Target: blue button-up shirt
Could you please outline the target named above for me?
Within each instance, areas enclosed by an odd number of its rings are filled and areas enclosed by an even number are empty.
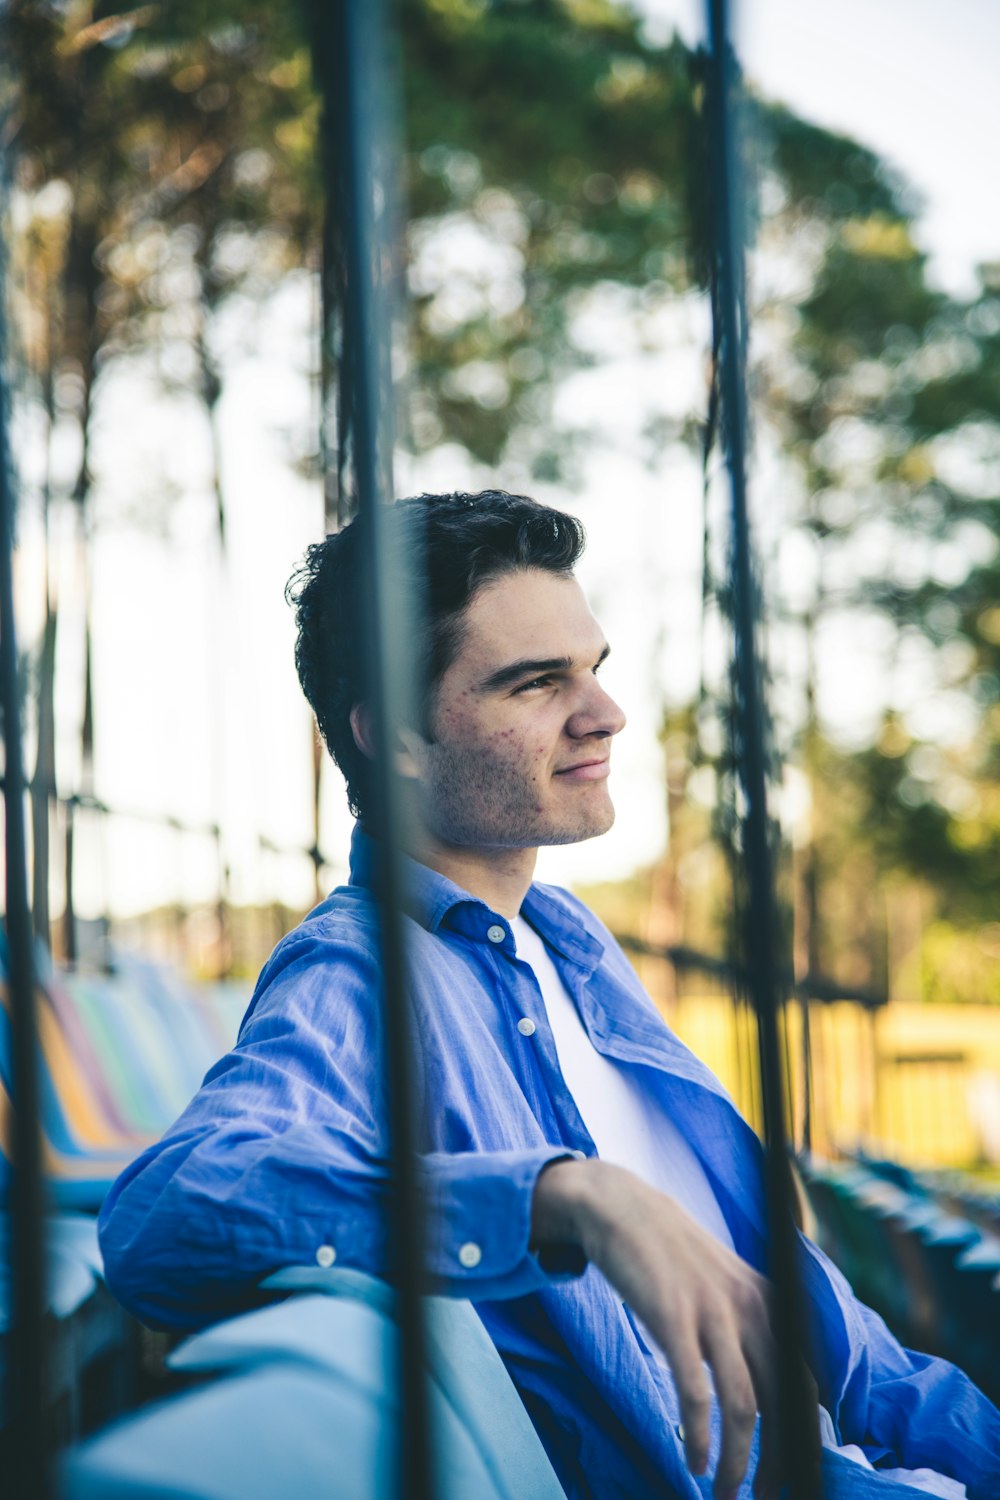
[[[701,1495],[685,1464],[676,1390],[613,1288],[593,1267],[570,1277],[539,1261],[529,1244],[532,1192],[542,1167],[571,1151],[594,1155],[594,1145],[562,1077],[541,996],[531,969],[518,960],[508,922],[489,907],[423,866],[411,864],[407,926],[415,1039],[413,1053],[425,1135],[421,1158],[428,1228],[427,1267],[441,1290],[472,1300],[500,1352],[569,1496],[608,1500]],[[371,891],[371,845],[359,830],[353,840],[351,878],[279,944],[260,976],[235,1049],[209,1073],[200,1092],[164,1139],[129,1166],[106,1201],[99,1226],[109,1282],[120,1299],[148,1323],[194,1327],[245,1306],[262,1276],[289,1264],[339,1264],[385,1273],[387,1162],[375,903]],[[665,1025],[609,932],[567,891],[534,884],[521,910],[547,943],[595,1048],[624,1068],[640,1070],[643,1084],[687,1135],[712,1185],[738,1254],[763,1270],[765,1228],[759,1143],[719,1083]],[[803,1241],[802,1272],[813,1321],[813,1369],[840,1436],[891,1464],[931,1467],[965,1482],[974,1500],[1000,1495],[1000,1413],[951,1365],[903,1350],[816,1248]]]

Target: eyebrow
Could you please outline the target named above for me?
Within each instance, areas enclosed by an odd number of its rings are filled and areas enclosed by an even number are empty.
[[[522,658],[493,672],[479,684],[479,691],[484,692],[496,691],[511,685],[521,679],[544,675],[554,672],[571,670],[575,665],[573,657],[565,656],[560,658],[537,659]],[[595,665],[599,666],[607,658],[611,648],[606,642]]]

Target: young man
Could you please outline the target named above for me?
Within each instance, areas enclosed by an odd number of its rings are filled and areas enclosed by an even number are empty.
[[[401,501],[392,516],[407,543],[401,552],[427,574],[426,695],[420,722],[401,730],[397,757],[413,814],[408,921],[431,1273],[440,1288],[472,1300],[507,1365],[568,1496],[603,1500],[701,1493],[691,1474],[712,1471],[717,1498],[777,1490],[768,1437],[774,1405],[759,1144],[718,1083],[664,1025],[608,931],[568,892],[531,883],[538,846],[595,837],[612,824],[608,756],[625,719],[599,681],[608,646],[572,574],[584,541],[577,521],[525,498],[489,492]],[[311,549],[296,583],[299,676],[360,820],[352,845],[351,878],[278,946],[262,973],[235,1050],[221,1062],[170,1134],[122,1175],[102,1214],[102,1242],[111,1286],[144,1320],[189,1327],[238,1309],[266,1273],[295,1262],[385,1270],[386,1145],[370,841],[365,833],[371,742],[359,668],[357,530],[351,527]],[[860,1444],[873,1461],[941,1494],[984,1500],[1000,1492],[1000,1414],[951,1366],[903,1351],[815,1248],[803,1242],[802,1272],[813,1323],[812,1361],[829,1446]],[[847,1464],[865,1495],[891,1494],[895,1482]]]

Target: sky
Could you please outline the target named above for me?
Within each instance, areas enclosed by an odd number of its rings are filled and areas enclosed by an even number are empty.
[[[765,95],[789,105],[806,118],[864,141],[897,166],[915,188],[923,204],[917,241],[929,252],[937,283],[954,294],[969,294],[975,286],[974,264],[1000,258],[1000,195],[996,191],[995,145],[1000,136],[1000,94],[995,83],[1000,53],[1000,5],[985,0],[841,0],[835,5],[805,0],[737,0],[733,7],[734,38],[746,73]],[[704,36],[703,7],[697,0],[641,0],[635,8],[669,31],[676,27],[689,43]]]
[[[312,726],[292,668],[292,619],[282,596],[285,581],[322,524],[318,487],[290,472],[288,431],[306,431],[315,418],[307,372],[315,337],[315,296],[306,278],[298,277],[264,308],[236,303],[223,336],[229,368],[221,408],[230,527],[229,558],[220,560],[207,481],[208,439],[201,413],[175,402],[166,421],[152,373],[138,362],[106,381],[92,455],[105,520],[94,540],[96,690],[98,703],[97,790],[112,806],[204,824],[221,819],[236,900],[265,900],[277,891],[290,906],[309,902],[312,872],[300,854],[269,853],[260,843],[302,848],[311,842],[309,763]],[[593,320],[601,365],[574,377],[559,394],[562,410],[606,435],[582,490],[571,497],[536,486],[538,497],[579,510],[592,540],[579,574],[614,649],[602,678],[626,710],[630,725],[615,745],[612,789],[620,815],[612,833],[579,847],[542,851],[541,877],[564,882],[618,878],[657,856],[666,837],[656,725],[659,679],[683,694],[696,683],[701,494],[697,466],[677,455],[653,473],[629,449],[630,424],[654,382],[666,407],[689,405],[692,382],[703,383],[704,308],[678,306],[674,354],[652,366],[611,318]],[[738,13],[737,41],[749,77],[762,91],[822,125],[854,135],[888,157],[911,182],[923,206],[916,233],[940,285],[961,296],[973,291],[977,261],[1000,258],[1000,196],[993,191],[1000,100],[991,75],[1000,51],[1000,8],[979,0],[843,0],[836,7],[785,0],[754,0]],[[132,911],[162,901],[212,898],[215,858],[207,838],[160,832],[140,819],[80,820],[81,912]],[[77,785],[75,727],[79,713],[79,633],[71,628],[79,565],[69,537],[60,553],[61,587],[70,617],[60,642],[62,784]],[[398,470],[397,489],[478,487],[505,477],[478,471],[456,450],[445,448]],[[323,844],[331,856],[330,883],[344,875],[350,822],[333,773],[323,787]],[[854,671],[847,682],[829,675],[829,715],[863,726],[876,706],[877,684]],[[25,515],[19,569],[27,639],[38,628],[40,538]],[[702,8],[688,0],[644,0],[649,26],[699,39]],[[164,480],[177,496],[162,534],[132,523],[147,491]],[[654,611],[634,609],[632,579]],[[68,437],[58,462],[73,470],[72,438]]]

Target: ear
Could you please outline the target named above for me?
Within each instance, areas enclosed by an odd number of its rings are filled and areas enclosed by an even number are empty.
[[[410,729],[400,728],[397,735],[396,767],[398,775],[406,780],[419,780],[424,760],[426,742],[419,734]]]
[[[366,758],[374,759],[373,729],[370,706],[366,701],[355,703],[350,712],[349,719],[354,740],[357,747]]]
[[[421,736],[412,730],[400,729],[397,736],[396,768],[399,775],[412,781],[419,778],[422,759],[421,750],[425,743]],[[359,750],[369,759],[374,759],[373,727],[370,705],[364,701],[353,705],[349,716],[354,740]]]

